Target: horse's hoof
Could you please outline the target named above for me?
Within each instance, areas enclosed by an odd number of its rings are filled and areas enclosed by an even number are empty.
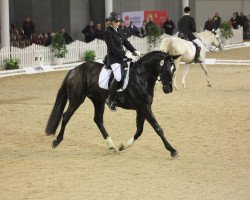
[[[46,132],[46,136],[56,135],[55,134],[55,133],[50,132]]]
[[[120,144],[118,148],[119,151],[121,151],[125,150],[125,148],[123,144]]]
[[[115,153],[117,152],[117,149],[114,147],[110,147],[108,150]]]
[[[171,156],[174,158],[178,157],[178,151],[176,149],[175,151],[171,153]]]
[[[51,145],[54,150],[55,148],[61,143],[56,140],[53,140],[52,144]]]

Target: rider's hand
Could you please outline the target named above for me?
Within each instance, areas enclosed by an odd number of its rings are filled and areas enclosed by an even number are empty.
[[[133,53],[134,55],[140,57],[141,53],[139,51],[135,50]]]

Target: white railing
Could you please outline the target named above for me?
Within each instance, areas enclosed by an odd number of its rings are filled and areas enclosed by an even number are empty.
[[[32,45],[22,49],[15,47],[5,48],[0,48],[0,69],[4,64],[4,60],[9,57],[20,59],[20,68],[38,66],[37,58],[42,60],[43,65],[49,65],[53,64],[53,54],[50,47],[46,47],[39,45],[32,44]],[[87,43],[80,41],[75,41],[67,46],[68,52],[65,59],[64,58],[64,63],[68,63],[79,62],[83,61],[85,50],[95,50],[97,59],[103,59],[106,54],[107,48],[105,42],[102,40],[97,40],[97,39],[89,43]],[[132,36],[128,39],[134,47],[138,50],[143,54],[149,53],[150,49],[149,44],[146,37],[140,38]],[[243,43],[246,46],[245,42],[240,44],[228,45],[225,46],[225,49],[230,49],[234,47],[241,47]],[[164,33],[161,37],[160,42],[164,37],[171,37]],[[158,44],[155,49],[159,49],[159,44]]]
[[[41,46],[41,45],[32,44],[32,45],[25,48],[21,49],[17,47],[3,48],[0,49],[0,67],[4,65],[4,60],[11,57],[20,60],[20,68],[37,66],[37,57],[41,58],[44,65],[49,65],[53,64],[53,54],[50,47]],[[83,61],[85,50],[95,50],[97,59],[102,59],[106,55],[107,49],[105,42],[97,39],[89,43],[86,43],[78,40],[71,43],[67,45],[68,52],[65,59],[64,58],[64,63],[70,63]],[[138,50],[143,54],[149,52],[149,45],[146,37],[142,38],[132,36],[128,39],[137,50]],[[165,37],[170,37],[164,33],[161,37],[161,39]],[[160,45],[158,43],[157,47]]]

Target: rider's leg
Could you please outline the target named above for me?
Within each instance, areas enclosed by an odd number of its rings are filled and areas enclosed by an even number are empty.
[[[117,110],[116,109],[115,104],[116,106],[115,99],[116,93],[118,86],[119,81],[120,83],[121,77],[121,64],[117,63],[115,63],[111,65],[112,70],[114,74],[114,78],[111,83],[110,88],[109,94],[107,100],[107,104],[109,108],[113,111]]]
[[[195,63],[201,63],[202,61],[201,56],[200,58],[200,53],[201,47],[204,45],[199,41],[201,40],[198,40],[197,38],[191,41],[193,42],[197,45],[195,45],[196,47],[196,51],[195,58],[194,62],[195,60]]]

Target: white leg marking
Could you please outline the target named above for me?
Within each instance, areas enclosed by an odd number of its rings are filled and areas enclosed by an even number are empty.
[[[107,144],[109,149],[112,150],[117,151],[117,150],[111,138],[109,137],[108,136],[106,140],[105,140]]]

